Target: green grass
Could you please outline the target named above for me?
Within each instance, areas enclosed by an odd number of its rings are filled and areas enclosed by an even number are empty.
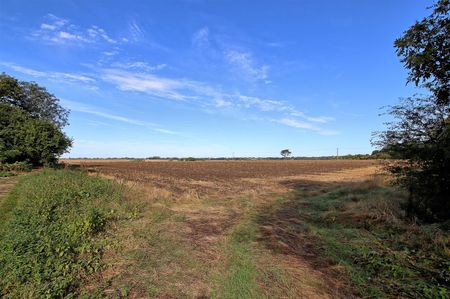
[[[337,187],[319,196],[310,196],[306,193],[299,192],[296,197],[296,205],[292,208],[297,209],[299,218],[304,219],[309,235],[317,239],[316,250],[319,255],[332,263],[341,265],[358,293],[364,297],[377,298],[395,298],[399,297],[418,298],[450,298],[450,234],[434,225],[415,225],[403,219],[401,207],[404,200],[403,194],[391,188],[367,184]]]
[[[259,274],[257,270],[254,250],[253,245],[258,235],[258,230],[254,222],[248,222],[235,226],[230,234],[227,248],[228,258],[227,272],[219,281],[219,285],[214,297],[219,298],[261,298],[261,293],[257,283],[257,279]]]
[[[101,259],[103,250],[107,244],[107,229],[112,221],[128,217],[128,207],[123,198],[123,187],[102,178],[88,176],[85,172],[65,170],[45,170],[41,172],[21,177],[16,185],[0,206],[0,277],[0,296],[8,298],[45,298],[76,297],[84,281],[91,274],[102,269]]]

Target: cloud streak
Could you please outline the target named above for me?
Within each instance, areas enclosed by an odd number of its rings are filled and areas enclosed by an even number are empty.
[[[85,75],[73,73],[57,72],[49,72],[39,71],[34,69],[21,66],[12,63],[6,62],[0,62],[0,65],[7,67],[12,70],[21,73],[34,77],[38,77],[47,78],[53,81],[64,82],[68,81],[72,82],[93,83],[97,80]]]
[[[321,135],[327,136],[336,135],[340,133],[338,132],[333,130],[329,130],[318,127],[310,123],[300,120],[294,119],[292,118],[286,117],[284,118],[271,120],[274,122],[282,124],[291,127],[299,129],[303,129],[315,131]]]
[[[268,76],[269,66],[265,65],[258,66],[255,62],[253,56],[250,52],[231,50],[225,52],[225,58],[229,64],[230,64],[234,71],[240,73],[242,77],[243,77],[250,81],[257,81],[262,80],[267,83],[271,81],[267,80]]]
[[[200,51],[203,57],[208,56],[224,64],[234,75],[238,75],[245,80],[253,83],[258,82],[263,82],[267,84],[272,83],[268,78],[270,66],[266,64],[259,64],[253,53],[249,50],[243,50],[242,47],[238,46],[234,43],[227,40],[221,36],[212,34],[210,29],[207,27],[203,27],[193,33],[191,38],[193,47]]]
[[[139,120],[105,112],[95,107],[66,99],[62,99],[61,104],[66,107],[73,111],[89,114],[101,117],[107,119],[137,126],[144,127],[155,132],[172,135],[180,135],[180,133],[178,132],[162,128],[158,125],[154,123]]]

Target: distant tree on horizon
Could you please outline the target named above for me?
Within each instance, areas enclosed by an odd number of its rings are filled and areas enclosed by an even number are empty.
[[[287,158],[288,157],[292,154],[290,150],[288,149],[283,149],[280,153],[280,154],[283,158]]]

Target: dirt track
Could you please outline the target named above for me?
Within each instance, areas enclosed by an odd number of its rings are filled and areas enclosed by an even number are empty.
[[[0,178],[0,202],[1,202],[4,196],[10,191],[17,181],[17,177],[7,177],[3,178],[4,177]]]

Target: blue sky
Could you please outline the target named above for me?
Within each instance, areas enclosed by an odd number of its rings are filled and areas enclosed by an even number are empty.
[[[427,8],[433,1],[406,0],[286,1],[206,1],[200,0],[170,1],[48,1],[0,0],[0,70],[22,80],[35,81],[60,98],[63,106],[71,110],[69,126],[64,129],[74,140],[74,147],[65,157],[182,156],[208,157],[229,156],[278,156],[281,149],[288,148],[296,155],[309,156],[332,155],[338,146],[341,154],[371,152],[370,138],[373,131],[382,129],[385,118],[379,116],[381,106],[395,104],[399,97],[411,95],[415,89],[405,85],[406,72],[396,56],[393,41],[415,21],[429,14]]]

